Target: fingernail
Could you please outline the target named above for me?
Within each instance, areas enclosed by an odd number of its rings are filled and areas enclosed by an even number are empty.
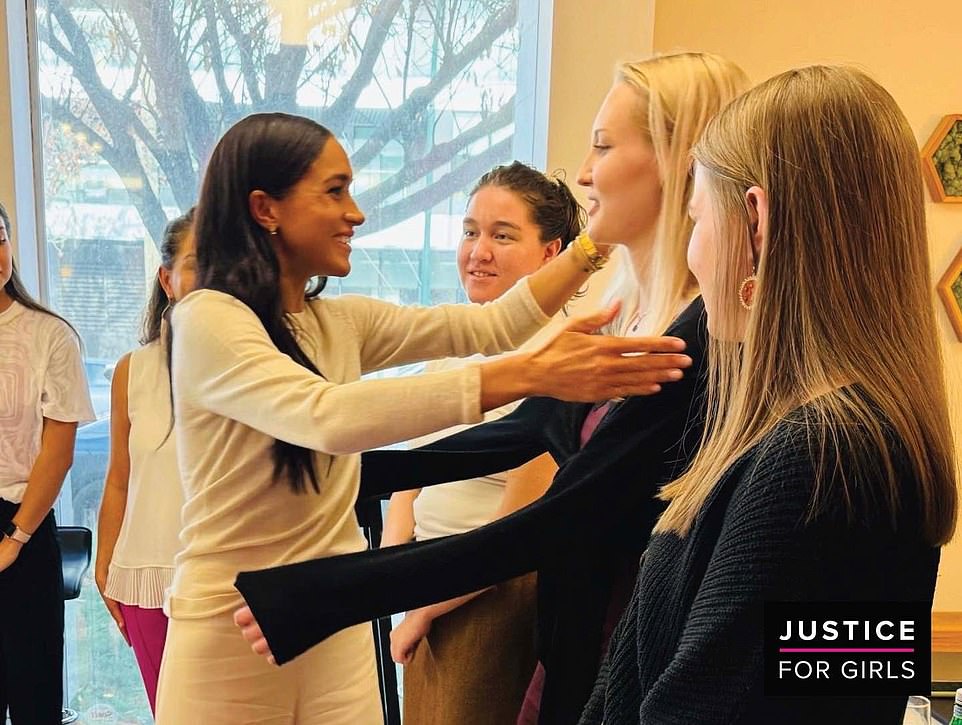
[[[661,386],[656,384],[651,386],[650,391],[654,393],[660,392],[662,388],[661,387]]]
[[[668,377],[673,380],[678,380],[682,378],[683,374],[681,370],[676,370],[674,369],[669,371]]]

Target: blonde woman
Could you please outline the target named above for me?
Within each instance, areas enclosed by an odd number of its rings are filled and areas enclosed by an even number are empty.
[[[649,397],[576,406],[543,398],[527,400],[511,415],[412,452],[380,451],[364,455],[362,495],[380,495],[393,489],[443,482],[512,468],[548,451],[562,465],[547,494],[527,509],[462,536],[312,564],[304,569],[241,576],[239,586],[267,632],[274,654],[284,662],[313,640],[366,617],[419,607],[534,570],[538,572],[538,665],[533,673],[519,721],[558,724],[576,722],[589,695],[609,634],[628,599],[640,554],[661,507],[655,496],[657,485],[675,476],[693,453],[699,436],[704,335],[703,310],[685,258],[691,223],[686,212],[691,190],[690,149],[713,114],[748,85],[744,72],[727,60],[708,53],[683,53],[623,64],[596,118],[578,181],[588,188],[588,233],[600,242],[621,245],[631,264],[612,292],[626,311],[613,326],[622,333],[643,334],[666,330],[687,341],[686,353],[695,361],[684,379]],[[238,615],[256,649],[266,651],[268,645],[246,611]]]
[[[711,124],[695,150],[694,228],[688,259],[703,291],[712,338],[707,435],[689,471],[662,490],[668,506],[651,539],[629,611],[620,624],[582,723],[803,723],[844,722],[901,723],[905,697],[779,698],[765,697],[762,667],[764,604],[773,601],[833,602],[932,601],[941,546],[951,538],[956,520],[955,462],[933,312],[921,181],[916,144],[908,123],[889,93],[859,70],[811,67],[780,74],[734,102]],[[858,273],[870,258],[872,275]]]

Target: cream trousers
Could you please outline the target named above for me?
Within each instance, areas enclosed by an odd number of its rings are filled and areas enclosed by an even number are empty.
[[[159,682],[156,725],[383,725],[371,626],[366,624],[355,626],[338,633],[282,667],[274,666],[252,652],[228,612],[208,618],[170,620]]]

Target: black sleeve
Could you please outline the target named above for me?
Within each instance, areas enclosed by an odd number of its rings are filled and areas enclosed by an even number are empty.
[[[626,610],[619,621],[612,635],[608,650],[602,662],[590,696],[578,721],[578,725],[604,725],[606,696],[608,690],[612,660],[617,660],[620,668],[626,660],[629,667],[637,669],[637,648],[635,644],[637,637],[638,580],[636,580],[631,599]]]
[[[666,385],[658,395],[628,399],[605,417],[588,443],[560,468],[549,491],[539,500],[502,519],[466,534],[238,574],[236,585],[252,609],[279,663],[286,662],[342,628],[396,612],[409,610],[459,596],[535,570],[580,541],[595,542],[609,532],[612,516],[643,507],[650,511],[642,516],[653,523],[657,486],[673,473],[682,448],[690,444],[689,434],[699,428],[689,420],[693,402],[700,399],[703,382],[703,349],[694,336],[696,324],[675,333],[690,341],[688,351],[696,363],[682,381]],[[632,525],[635,532],[644,525],[636,517]]]
[[[478,425],[419,448],[410,450],[382,450],[366,452],[362,456],[359,500],[388,497],[395,492],[502,472],[515,468],[547,451],[560,463],[571,451],[569,425],[576,406],[548,398],[529,398],[507,416],[494,421]]]

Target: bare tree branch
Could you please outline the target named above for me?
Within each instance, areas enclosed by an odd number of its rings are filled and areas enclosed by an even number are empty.
[[[235,118],[238,114],[232,90],[227,86],[225,75],[225,66],[221,49],[221,44],[218,29],[217,17],[213,3],[204,3],[206,26],[203,38],[217,87],[224,115],[229,118]]]
[[[508,138],[490,147],[480,154],[469,158],[460,166],[436,180],[430,185],[396,203],[370,208],[363,230],[366,233],[372,233],[392,226],[432,207],[450,196],[453,189],[461,189],[476,180],[483,173],[510,154],[512,146],[512,139]]]
[[[336,101],[325,112],[325,124],[338,136],[343,135],[347,122],[355,107],[361,92],[369,85],[377,59],[382,52],[384,41],[387,36],[394,18],[402,5],[402,0],[385,0],[378,3],[377,8],[371,19],[371,25],[355,70]]]
[[[219,0],[218,9],[228,31],[234,39],[239,54],[241,71],[252,106],[256,109],[263,107],[263,98],[260,88],[253,50],[248,36],[242,28],[236,16],[232,13],[227,0]]]
[[[497,112],[488,116],[450,141],[436,145],[424,156],[416,160],[407,162],[401,170],[372,189],[357,195],[357,202],[362,208],[378,206],[382,201],[452,160],[463,150],[485,136],[495,133],[511,124],[514,117],[514,99],[512,98]]]
[[[265,103],[273,109],[294,113],[297,109],[297,96],[298,81],[301,75],[307,55],[307,47],[303,45],[286,45],[282,44],[277,52],[268,54],[265,58]]]
[[[516,5],[511,5],[497,15],[489,19],[479,33],[457,53],[444,59],[436,74],[428,84],[413,91],[399,107],[390,113],[378,129],[352,157],[352,162],[356,168],[362,168],[381,152],[386,143],[402,134],[428,106],[443,88],[447,85],[486,48],[490,47],[493,42],[516,23]]]
[[[100,81],[92,54],[83,32],[61,0],[49,0],[48,8],[55,16],[71,48],[71,54],[75,61],[72,65],[76,77],[83,87],[111,138],[111,143],[104,145],[103,154],[119,174],[132,202],[137,209],[148,231],[155,240],[159,240],[166,222],[166,216],[145,172],[132,137],[127,131],[130,122],[140,123],[134,113],[126,106],[117,101]]]

